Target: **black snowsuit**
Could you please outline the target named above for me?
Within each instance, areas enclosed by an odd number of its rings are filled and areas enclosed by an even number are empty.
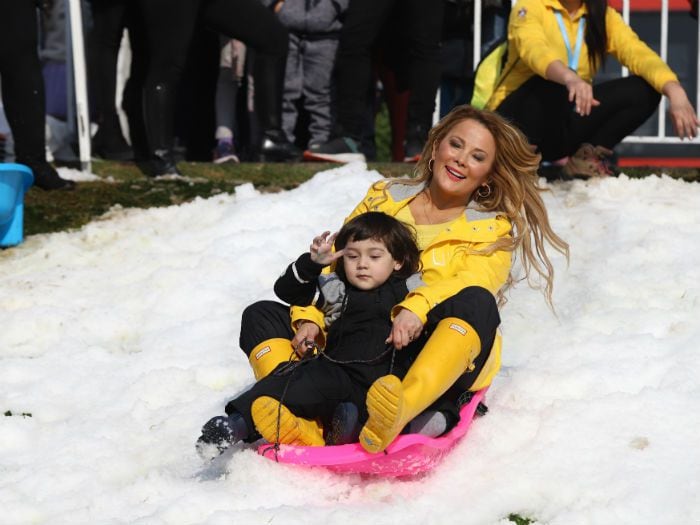
[[[412,278],[407,280],[392,276],[380,287],[367,291],[356,289],[335,274],[318,278],[323,267],[312,262],[308,254],[303,254],[275,283],[275,290],[280,298],[293,304],[309,304],[318,286],[320,295],[315,304],[326,313],[329,324],[325,352],[314,358],[302,361],[291,373],[279,374],[280,366],[268,376],[259,381],[249,390],[227,404],[226,412],[230,414],[234,411],[242,414],[250,430],[254,428],[250,411],[252,402],[260,396],[269,396],[279,400],[296,415],[309,419],[329,419],[339,402],[352,401],[360,411],[360,420],[364,421],[367,417],[365,405],[367,390],[376,379],[389,373],[403,377],[425,342],[421,337],[409,346],[394,354],[385,341],[392,328],[391,309],[407,295]]]

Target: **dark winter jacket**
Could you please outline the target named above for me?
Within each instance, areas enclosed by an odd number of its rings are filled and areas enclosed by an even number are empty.
[[[302,306],[313,304],[323,312],[328,330],[325,351],[329,357],[342,363],[354,380],[368,387],[377,378],[388,373],[391,359],[391,348],[384,343],[390,333],[392,325],[391,311],[394,306],[403,300],[409,291],[421,285],[420,274],[415,274],[408,279],[392,276],[382,285],[372,290],[359,290],[343,280],[335,273],[321,275],[323,266],[313,262],[306,252],[289,266],[285,272],[275,283],[275,292],[280,299],[291,304]],[[395,355],[395,373],[409,366],[413,357],[412,350],[404,349]]]

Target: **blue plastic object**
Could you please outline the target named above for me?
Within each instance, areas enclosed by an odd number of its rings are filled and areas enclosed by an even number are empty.
[[[15,246],[23,241],[24,194],[33,183],[34,179],[31,169],[25,165],[9,163],[0,164],[0,247]]]

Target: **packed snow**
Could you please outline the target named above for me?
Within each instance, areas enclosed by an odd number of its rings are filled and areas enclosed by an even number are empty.
[[[0,252],[0,413],[0,515],[2,524],[414,524],[508,524],[511,513],[547,525],[692,524],[700,520],[700,185],[660,176],[549,183],[544,197],[555,230],[571,244],[571,264],[554,252],[556,314],[548,309],[540,292],[519,281],[502,311],[503,367],[487,394],[488,415],[475,421],[468,434],[437,468],[416,480],[390,480],[282,465],[258,456],[251,445],[242,445],[209,464],[202,463],[193,446],[203,422],[222,412],[225,402],[252,382],[252,373],[238,343],[241,311],[253,301],[273,298],[272,282],[320,231],[336,229],[379,174],[358,163],[323,172],[292,191],[267,194],[243,184],[235,192],[168,208],[137,210],[116,208],[77,231],[31,236],[20,246]]]

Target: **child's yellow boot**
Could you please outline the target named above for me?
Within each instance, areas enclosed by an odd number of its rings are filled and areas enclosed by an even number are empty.
[[[360,434],[360,444],[366,451],[374,453],[383,451],[397,436],[406,424],[428,407],[451,386],[468,368],[479,353],[481,348],[480,338],[474,329],[466,322],[458,318],[446,318],[439,322],[435,330],[402,381],[397,376],[389,375],[377,379],[368,391],[367,406],[369,417]]]
[[[273,338],[262,342],[255,347],[251,352],[249,356],[249,361],[257,381],[271,373],[280,363],[298,359],[291,344],[290,340],[282,338]]]
[[[251,415],[256,428],[265,440],[271,443],[275,443],[306,446],[324,446],[323,429],[316,421],[309,420],[296,416],[276,399],[267,396],[263,396],[254,400],[251,407]]]

